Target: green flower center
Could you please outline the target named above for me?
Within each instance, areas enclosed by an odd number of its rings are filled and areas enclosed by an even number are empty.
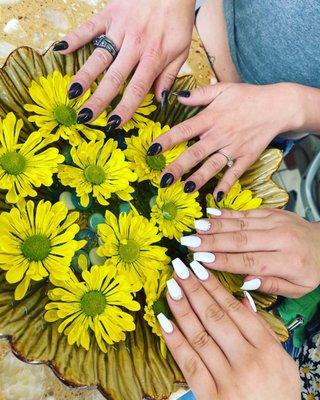
[[[166,164],[166,159],[164,155],[162,154],[158,154],[160,155],[150,156],[146,156],[146,162],[149,167],[154,170],[162,171],[165,168]]]
[[[168,317],[169,319],[171,315],[171,312],[166,299],[164,298],[166,297],[160,297],[159,299],[154,302],[153,307],[152,306],[155,316],[156,316],[161,313],[162,313]]]
[[[102,167],[95,165],[89,165],[84,171],[85,179],[89,182],[95,185],[99,185],[103,183],[105,181],[106,177],[106,175],[104,170]]]
[[[176,205],[173,202],[169,201],[167,202],[165,202],[162,208],[162,214],[164,218],[168,220],[172,220],[176,217],[178,209]]]
[[[22,155],[13,151],[11,152],[6,153],[0,157],[0,164],[1,166],[8,174],[17,176],[21,174],[25,169],[27,164],[27,162],[26,158]]]
[[[54,111],[54,117],[59,124],[69,127],[76,124],[77,122],[77,114],[75,110],[71,107],[63,104],[58,106],[57,106]]]
[[[92,317],[94,317],[103,313],[107,304],[105,296],[102,292],[96,290],[92,290],[84,294],[80,302],[81,309],[85,315]]]
[[[37,234],[29,237],[25,240],[21,246],[22,253],[25,258],[31,261],[42,261],[49,255],[51,248],[51,244],[49,239],[45,235]]]
[[[140,252],[140,247],[136,241],[132,240],[123,240],[119,247],[119,254],[122,260],[125,262],[129,263],[134,262],[139,258]]]

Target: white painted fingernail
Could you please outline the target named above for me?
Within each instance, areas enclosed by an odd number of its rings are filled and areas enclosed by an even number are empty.
[[[215,216],[221,216],[222,214],[222,213],[220,209],[212,208],[207,208],[207,210],[206,210],[208,214]]]
[[[173,326],[170,320],[162,313],[161,313],[157,315],[157,318],[160,325],[165,332],[169,334],[173,332]]]
[[[178,258],[177,258],[172,261],[172,264],[175,271],[179,278],[183,279],[187,279],[189,277],[190,273],[188,267]]]
[[[215,261],[215,256],[213,253],[205,252],[197,252],[193,254],[194,260],[197,261],[208,263],[211,263]]]
[[[205,232],[210,230],[211,228],[211,223],[207,220],[203,219],[201,220],[195,220],[195,229],[200,230]]]
[[[191,267],[197,278],[203,281],[206,281],[209,277],[209,273],[205,267],[201,265],[198,261],[192,261],[190,264]]]
[[[197,236],[192,235],[190,236],[185,236],[180,239],[180,243],[185,246],[191,247],[195,248],[200,246],[201,244],[201,238]]]
[[[244,291],[244,293],[250,304],[250,305],[255,313],[256,311],[257,313],[257,309],[254,301],[250,293],[246,291]]]
[[[244,282],[241,288],[243,290],[257,290],[261,285],[261,280],[257,278],[254,278],[254,279],[247,281]]]
[[[172,299],[177,301],[182,299],[183,295],[182,291],[175,279],[171,279],[167,281],[167,287],[170,295]]]

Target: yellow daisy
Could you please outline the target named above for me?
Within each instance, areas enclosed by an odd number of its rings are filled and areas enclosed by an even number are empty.
[[[159,186],[161,174],[167,166],[171,164],[175,160],[187,149],[187,144],[183,143],[161,154],[153,156],[148,156],[147,152],[152,142],[161,135],[170,130],[170,127],[167,125],[162,128],[159,122],[156,123],[152,121],[144,127],[139,129],[139,136],[132,136],[126,139],[127,147],[125,153],[128,160],[131,161],[133,169],[137,173],[139,182],[147,180],[150,180],[154,185]]]
[[[115,265],[120,273],[126,273],[128,279],[133,285],[135,290],[140,290],[148,276],[154,276],[162,269],[170,262],[170,258],[166,255],[166,248],[154,245],[161,240],[157,227],[145,218],[132,211],[127,214],[121,213],[118,219],[111,212],[107,211],[105,215],[106,223],[98,225],[98,234],[103,243],[97,250],[98,255],[109,257],[105,265]]]
[[[167,188],[159,189],[154,205],[151,210],[151,221],[159,226],[159,229],[164,236],[170,239],[175,238],[179,241],[184,232],[190,232],[194,227],[194,220],[202,216],[201,208],[199,204],[196,200],[199,192],[195,192],[190,194],[185,193],[183,189],[183,184],[180,182],[177,183]]]
[[[123,125],[123,129],[127,132],[134,128],[140,128],[146,126],[149,121],[150,121],[146,116],[150,115],[151,113],[157,109],[157,108],[153,103],[154,94],[148,94],[139,106],[132,117],[131,118],[127,123]]]
[[[136,174],[131,171],[129,162],[125,161],[124,153],[119,149],[117,149],[117,142],[111,139],[106,142],[102,141],[88,143],[83,142],[77,147],[71,148],[71,156],[76,166],[64,165],[59,166],[58,177],[63,185],[75,188],[78,196],[83,207],[87,207],[89,203],[89,194],[91,193],[101,205],[108,205],[108,200],[114,192],[123,200],[128,201],[132,199],[131,193],[135,190],[129,184],[137,179]]]
[[[144,290],[146,295],[146,305],[144,309],[145,313],[144,318],[148,323],[151,328],[153,333],[160,337],[160,347],[162,356],[166,359],[166,346],[164,341],[162,335],[161,329],[156,316],[160,313],[163,313],[169,317],[170,313],[169,308],[167,304],[165,296],[166,288],[166,284],[168,280],[172,277],[172,269],[168,267],[161,271],[159,279],[153,277],[149,277],[146,281],[144,286]]]
[[[94,127],[105,127],[107,123],[106,112],[103,112],[97,119],[86,124],[77,124],[77,114],[91,95],[91,91],[89,88],[80,98],[69,100],[67,93],[72,77],[68,75],[62,76],[60,72],[54,70],[53,74],[46,77],[40,77],[39,82],[33,81],[29,89],[29,93],[35,104],[27,104],[23,107],[29,112],[35,113],[29,117],[29,121],[34,122],[39,128],[39,132],[44,138],[53,133],[56,139],[62,138],[69,141],[71,145],[76,146],[80,144],[85,138],[91,141],[104,139],[105,135],[103,131]]]
[[[263,200],[263,198],[255,197],[253,192],[250,190],[242,190],[241,184],[237,181],[232,187],[228,193],[224,197],[220,202],[217,202],[212,194],[208,194],[206,197],[207,205],[208,207],[226,209],[230,209],[243,211],[253,209],[259,208]]]
[[[58,171],[58,164],[63,162],[64,158],[56,148],[48,148],[44,150],[53,140],[49,138],[42,140],[41,135],[33,132],[23,144],[19,143],[19,138],[23,123],[21,119],[17,120],[13,113],[9,113],[2,121],[0,117],[0,189],[7,190],[6,200],[10,203],[17,203],[20,198],[29,196],[34,197],[38,193],[32,188],[42,186],[52,186],[52,175]]]
[[[44,317],[47,322],[53,322],[62,320],[58,328],[59,333],[63,333],[67,336],[69,345],[76,344],[83,347],[88,351],[90,346],[90,331],[93,332],[98,345],[103,352],[107,352],[107,346],[125,339],[125,331],[135,331],[134,317],[123,310],[123,308],[133,311],[138,311],[140,307],[139,303],[133,300],[132,289],[125,275],[120,275],[114,266],[93,266],[90,271],[83,271],[82,276],[84,282],[79,282],[75,275],[70,271],[70,277],[66,280],[61,280],[51,276],[51,282],[57,287],[48,292],[48,298],[53,301],[45,306],[46,312]]]
[[[76,211],[68,215],[68,210],[61,201],[53,205],[49,202],[40,201],[36,207],[33,201],[29,201],[23,206],[12,209],[8,212],[3,212],[0,216],[0,268],[6,271],[6,280],[11,284],[19,283],[15,290],[15,299],[20,301],[25,295],[31,281],[39,281],[51,274],[58,276],[62,279],[68,276],[70,262],[75,252],[84,246],[86,242],[73,240],[80,228],[75,222],[79,215]]]

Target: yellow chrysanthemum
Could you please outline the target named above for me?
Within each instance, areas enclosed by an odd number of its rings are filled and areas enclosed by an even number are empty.
[[[93,332],[99,347],[103,352],[107,352],[107,346],[125,339],[125,331],[135,331],[134,317],[122,310],[125,308],[131,311],[138,311],[140,307],[139,303],[133,300],[132,288],[125,275],[118,274],[116,268],[112,266],[93,266],[90,271],[83,271],[82,276],[84,282],[79,282],[75,275],[70,271],[70,277],[66,280],[60,280],[51,276],[51,282],[57,287],[48,292],[48,296],[52,302],[48,303],[45,308],[47,310],[44,317],[47,322],[54,322],[59,320],[63,320],[58,327],[58,333],[64,333],[68,338],[68,343],[71,345],[76,344],[83,347],[88,351],[90,346],[90,331]]]
[[[80,144],[85,138],[91,141],[104,139],[105,135],[103,131],[95,127],[105,127],[107,123],[106,112],[104,111],[97,119],[86,124],[77,123],[77,114],[91,95],[91,91],[89,88],[80,98],[69,100],[67,93],[72,77],[68,75],[63,76],[60,72],[54,70],[53,74],[46,77],[40,77],[39,82],[33,81],[29,89],[29,93],[35,104],[27,104],[23,107],[29,112],[35,113],[29,117],[29,121],[34,122],[39,128],[39,132],[44,138],[53,133],[56,139],[62,138],[69,141],[71,145],[76,146]]]
[[[160,123],[150,122],[143,128],[139,128],[139,136],[132,136],[126,139],[127,149],[125,152],[127,158],[132,164],[133,169],[137,173],[139,182],[146,180],[150,180],[154,185],[159,186],[162,171],[175,160],[187,149],[187,144],[183,143],[159,155],[153,156],[148,156],[147,152],[152,142],[161,135],[170,130],[170,126],[166,125],[162,129]]]
[[[77,241],[73,239],[80,229],[75,223],[79,215],[76,211],[68,215],[68,210],[61,201],[53,205],[49,202],[40,201],[36,208],[33,201],[28,201],[25,205],[18,208],[14,208],[9,212],[3,212],[0,216],[0,268],[6,271],[6,280],[11,284],[19,283],[15,290],[15,299],[20,300],[25,296],[31,280],[39,281],[51,274],[57,276],[62,279],[68,276],[70,263],[74,253],[85,245],[86,241]]]
[[[8,191],[6,197],[7,202],[12,203],[17,203],[20,198],[29,196],[33,197],[38,194],[32,187],[51,186],[52,182],[52,175],[58,171],[58,164],[63,162],[64,158],[56,148],[49,148],[42,150],[53,141],[49,138],[42,140],[42,136],[36,133],[32,133],[23,144],[19,143],[19,137],[23,124],[21,119],[17,120],[13,113],[9,113],[2,121],[0,117],[0,189]]]
[[[217,202],[212,194],[208,194],[206,197],[207,205],[208,207],[226,209],[230,209],[242,211],[254,209],[259,208],[263,200],[259,197],[255,197],[253,192],[250,190],[242,190],[241,184],[237,181],[232,187],[228,193],[224,197],[220,202]]]
[[[149,121],[150,121],[146,116],[151,114],[152,112],[156,110],[157,106],[153,105],[153,101],[154,95],[152,94],[148,94],[139,106],[129,121],[123,125],[123,129],[127,132],[134,128],[140,128],[146,126]]]
[[[148,278],[144,286],[144,290],[146,295],[146,305],[144,309],[145,313],[144,318],[148,323],[151,328],[153,333],[160,337],[160,343],[161,353],[164,358],[166,358],[166,346],[164,341],[162,335],[161,329],[156,316],[160,313],[168,314],[169,309],[165,299],[166,285],[167,281],[171,278],[172,274],[172,269],[168,267],[161,271],[159,279],[152,277]]]
[[[124,153],[119,149],[117,149],[117,144],[114,140],[110,139],[105,143],[102,141],[88,143],[84,142],[77,147],[71,148],[71,156],[76,166],[64,165],[59,166],[58,177],[63,185],[75,188],[77,195],[80,199],[81,205],[85,207],[89,205],[89,194],[91,193],[101,205],[108,205],[108,200],[114,192],[123,200],[130,201],[132,198],[131,194],[134,190],[129,184],[137,179],[136,174],[131,171],[129,162],[125,161]]]
[[[106,223],[98,225],[98,233],[103,243],[97,251],[98,255],[109,257],[105,265],[115,265],[120,273],[126,273],[128,279],[133,285],[135,290],[140,290],[148,276],[154,276],[170,262],[170,258],[166,254],[166,248],[155,245],[161,238],[157,227],[145,218],[132,211],[127,214],[121,213],[118,219],[111,212],[107,211],[105,217]]]
[[[178,241],[184,232],[190,232],[194,227],[194,220],[202,216],[201,208],[199,204],[196,200],[199,192],[195,192],[190,194],[185,193],[183,189],[183,185],[180,181],[167,188],[159,189],[154,205],[151,210],[151,221],[159,226],[159,229],[163,235],[171,239],[175,237]]]

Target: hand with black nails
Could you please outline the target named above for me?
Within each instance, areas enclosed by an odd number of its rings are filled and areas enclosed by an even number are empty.
[[[302,130],[304,119],[300,98],[297,93],[299,85],[287,83],[260,86],[240,83],[220,83],[196,89],[192,92],[186,91],[174,93],[182,104],[189,106],[208,106],[197,115],[177,125],[157,139],[149,149],[149,154],[164,152],[180,143],[197,138],[199,139],[163,172],[162,186],[167,186],[179,179],[196,166],[200,167],[185,181],[185,191],[189,193],[198,190],[214,176],[228,165],[224,176],[215,189],[214,193],[220,200],[236,181],[258,158],[274,137],[283,132]]]
[[[115,59],[106,49],[96,48],[86,62],[74,77],[69,89],[69,98],[76,98],[88,89],[101,73],[105,72],[104,76],[93,94],[78,115],[78,121],[84,123],[96,118],[111,102],[117,95],[130,75],[133,74],[121,100],[113,111],[108,124],[107,130],[112,131],[128,122],[154,83],[156,97],[162,108],[166,105],[170,89],[174,82],[175,78],[188,55],[193,30],[195,0],[135,0],[110,0],[103,10],[82,26],[69,34],[54,46],[54,50],[66,55],[78,49],[100,35],[105,34],[116,46],[119,51]]]

